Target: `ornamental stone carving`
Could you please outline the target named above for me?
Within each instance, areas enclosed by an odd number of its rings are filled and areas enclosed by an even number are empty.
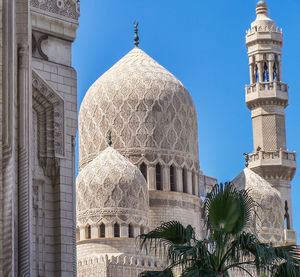
[[[254,172],[250,169],[246,168],[233,180],[235,186],[241,189],[248,189],[251,196],[257,204],[255,210],[256,214],[253,215],[251,227],[251,231],[257,234],[260,241],[268,243],[268,242],[272,242],[276,245],[281,245],[284,241],[284,236],[283,232],[284,228],[284,210],[282,206],[281,199],[278,191],[272,187],[270,183],[269,183]]]
[[[146,182],[140,170],[124,157],[116,150],[109,146],[97,157],[84,168],[79,174],[76,181],[77,187],[77,218],[80,223],[86,222],[90,219],[91,221],[96,222],[104,217],[109,222],[117,217],[125,222],[130,219],[137,223],[146,218],[149,207],[148,200],[149,202],[148,190]]]
[[[34,69],[32,72],[32,81],[33,91],[32,89],[33,107],[36,110],[38,118],[38,153],[39,161],[44,170],[46,175],[55,177],[58,166],[58,162],[57,158],[64,156],[64,101],[42,78]]]
[[[199,168],[198,153],[197,117],[194,105],[190,95],[180,81],[139,48],[135,48],[124,57],[96,81],[88,91],[82,103],[79,116],[79,139],[80,167],[82,168],[98,155],[106,146],[107,131],[112,130],[113,147],[137,165],[143,157],[143,161],[151,163],[161,160],[167,163],[173,161],[182,166],[183,162],[197,170]]]
[[[78,19],[80,15],[80,8],[79,1],[77,0],[30,0],[30,3],[31,7],[37,8],[52,13],[76,20],[78,20]]]

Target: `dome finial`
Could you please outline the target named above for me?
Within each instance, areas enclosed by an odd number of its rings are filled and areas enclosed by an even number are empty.
[[[267,16],[268,14],[268,8],[267,3],[262,0],[260,0],[257,4],[256,10],[256,14],[259,15],[259,14],[263,14]]]
[[[110,130],[109,129],[107,133],[108,135],[108,144],[111,148],[112,144],[112,131]]]
[[[138,29],[139,22],[137,21],[135,21],[134,24],[134,34],[135,32],[134,39],[134,44],[137,48],[139,46],[139,42]]]

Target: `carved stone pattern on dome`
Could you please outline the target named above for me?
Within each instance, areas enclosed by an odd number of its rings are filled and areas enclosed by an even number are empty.
[[[56,158],[64,155],[64,101],[33,69],[32,74],[32,83],[33,89],[32,93],[33,101],[33,108],[37,111],[38,117],[38,143],[39,159],[42,166],[45,169],[48,176],[55,175],[55,172],[51,171],[58,167]]]
[[[278,244],[282,243],[284,239],[283,228],[284,230],[284,220],[283,209],[281,201],[279,194],[269,183],[253,172],[249,169],[245,169],[240,175],[233,180],[233,183],[239,188],[245,189],[243,188],[249,189],[249,194],[254,200],[257,204],[255,208],[255,212],[252,216],[251,222],[249,226],[249,230],[257,234],[258,238],[263,242],[268,242],[272,241],[273,243]]]
[[[146,182],[139,169],[114,149],[109,148],[104,151],[86,167],[79,174],[76,181],[77,185],[77,218],[81,220],[88,219],[95,216],[99,218],[104,217],[122,215],[133,215],[146,217],[149,208],[148,201],[148,191]]]
[[[30,5],[33,7],[41,9],[51,13],[58,14],[75,20],[79,20],[78,19],[80,15],[80,8],[79,1],[77,0],[30,0]]]
[[[134,49],[103,75],[92,85],[85,98],[81,107],[79,118],[79,137],[80,167],[84,167],[106,147],[107,141],[106,137],[108,130],[112,130],[113,147],[131,160],[135,164],[139,163],[139,158],[143,157],[150,163],[160,159],[162,152],[166,160],[173,160],[180,164],[185,163],[191,165],[196,163],[195,168],[198,164],[198,139],[197,116],[193,102],[189,94],[182,84],[171,74],[140,49]]]

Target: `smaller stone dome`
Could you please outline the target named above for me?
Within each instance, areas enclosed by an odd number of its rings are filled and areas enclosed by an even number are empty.
[[[139,169],[112,147],[108,147],[103,151],[80,172],[76,180],[77,210],[77,218],[79,223],[84,224],[90,220],[97,222],[103,218],[110,222],[109,217],[114,221],[117,216],[120,222],[127,222],[127,219],[134,217],[136,223],[146,218],[149,207],[149,199],[146,181]]]
[[[258,237],[261,242],[271,242],[275,245],[283,244],[284,238],[284,219],[283,208],[281,198],[279,192],[271,186],[272,185],[250,169],[246,168],[232,181],[235,186],[240,189],[248,189],[250,195],[254,200],[257,204],[256,211],[256,215],[253,216],[253,223],[250,227],[251,232],[255,233]]]

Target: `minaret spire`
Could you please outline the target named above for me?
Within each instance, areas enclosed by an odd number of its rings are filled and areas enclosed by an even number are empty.
[[[272,20],[268,16],[268,9],[267,4],[263,1],[257,2],[256,12],[257,18],[251,25],[251,29],[247,31],[246,38],[246,44],[248,51],[250,75],[250,85],[246,86],[246,104],[251,112],[251,116],[253,128],[253,153],[249,154],[248,167],[270,183],[281,194],[283,214],[285,206],[286,210],[292,211],[291,204],[291,182],[295,174],[296,168],[296,153],[287,150],[285,123],[285,109],[289,103],[288,85],[282,82],[282,58],[283,34]],[[285,243],[288,244],[296,243],[296,234],[292,227],[292,213],[289,214],[288,228],[285,229]]]
[[[137,21],[135,21],[134,24],[134,44],[137,48],[139,46],[139,42],[138,29],[139,22]]]

